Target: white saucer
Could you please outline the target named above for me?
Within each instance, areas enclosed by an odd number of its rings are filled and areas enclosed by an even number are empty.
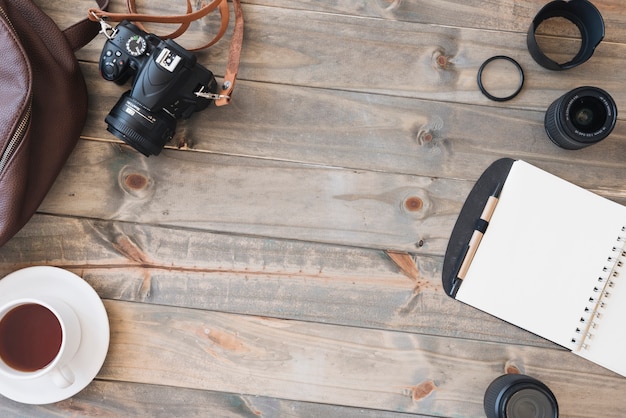
[[[28,380],[19,380],[0,376],[0,394],[17,402],[32,404],[45,404],[57,402],[71,397],[86,387],[95,377],[102,366],[108,350],[110,335],[108,317],[102,301],[93,288],[80,277],[66,270],[47,266],[37,266],[19,270],[8,275],[0,280],[0,306],[14,299],[44,294],[57,297],[72,307],[80,321],[82,337],[80,346],[70,365],[76,377],[74,383],[66,388],[58,388],[48,375]]]

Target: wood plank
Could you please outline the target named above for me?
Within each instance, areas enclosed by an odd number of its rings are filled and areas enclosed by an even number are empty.
[[[302,242],[208,233],[201,231],[175,229],[136,224],[36,215],[19,234],[0,249],[0,276],[30,265],[54,265],[70,270],[84,278],[105,299],[155,304],[358,327],[396,330],[459,338],[522,344],[555,348],[554,344],[449,298],[441,289],[441,257],[405,256],[407,264],[412,262],[414,277],[407,277],[382,251]]]
[[[395,0],[340,0],[326,1],[306,0],[302,1],[286,0],[248,0],[247,3],[291,9],[298,9],[323,12],[375,17],[429,24],[433,24],[510,32],[526,32],[536,14],[548,2],[533,0],[501,0],[487,4],[477,1],[450,0],[443,2],[436,0],[409,1]],[[618,0],[594,0],[593,3],[601,13],[607,27],[605,42],[626,42],[626,12],[623,7],[623,3]]]
[[[248,8],[254,5],[274,7],[280,9],[289,9],[385,19],[435,25],[460,27],[494,31],[515,32],[526,33],[533,18],[545,3],[537,0],[502,0],[487,5],[477,1],[449,0],[444,3],[437,0],[424,0],[419,2],[396,0],[278,0],[243,0],[244,7]],[[604,42],[609,43],[626,43],[626,12],[619,0],[594,0],[593,3],[601,13],[607,29]],[[64,28],[84,16],[88,7],[96,7],[77,0],[61,0],[54,2],[47,2],[43,0],[34,0]],[[185,13],[185,1],[153,0],[149,2],[138,1],[140,11],[155,14]],[[126,12],[125,3],[113,1],[109,10],[117,12]],[[77,13],[68,13],[69,9]]]
[[[268,55],[267,48],[276,51],[270,55],[275,63],[262,66],[263,76],[247,75],[265,83],[240,83],[237,94],[241,97],[229,108],[207,110],[190,121],[181,122],[175,143],[206,151],[356,168],[433,176],[475,179],[488,164],[499,156],[522,157],[584,187],[595,187],[595,178],[607,179],[599,193],[610,193],[615,200],[624,199],[623,180],[626,170],[622,162],[626,149],[626,125],[619,124],[613,134],[601,144],[576,152],[561,150],[549,142],[543,128],[543,114],[549,103],[573,85],[589,83],[589,74],[604,82],[617,76],[610,68],[590,69],[555,73],[543,71],[541,75],[531,79],[542,80],[560,91],[546,99],[540,98],[549,88],[542,84],[526,85],[523,95],[531,98],[535,112],[495,108],[479,94],[474,82],[472,103],[488,105],[479,107],[448,104],[448,97],[436,97],[445,102],[417,101],[374,94],[339,93],[333,83],[320,85],[324,90],[268,85],[264,82],[297,83],[293,77],[266,77],[283,65],[287,71],[297,71],[304,84],[316,84],[320,77],[293,60],[302,55],[318,57],[314,68],[334,75],[325,79],[335,80],[340,73],[348,81],[355,61],[377,54],[358,42],[360,32],[387,34],[384,26],[375,32],[370,26],[393,24],[349,17],[263,7],[250,5],[248,22],[259,31],[273,30],[282,31],[281,36],[263,33],[249,35],[265,42],[247,42],[246,47],[252,57]],[[462,65],[453,65],[437,70],[429,60],[414,78],[409,70],[391,71],[395,77],[411,77],[411,83],[420,83],[413,88],[407,85],[399,95],[413,95],[416,91],[422,98],[433,98],[422,93],[431,89],[461,91],[455,80],[472,80],[480,62],[468,62],[475,55],[467,47]],[[88,137],[113,139],[104,129],[103,118],[126,88],[101,80],[95,66],[84,65],[91,93],[90,120],[84,133]],[[433,37],[442,40],[462,40],[465,35],[456,34],[457,29],[407,24],[392,28],[399,38],[414,40],[416,51],[433,50]],[[294,36],[309,39],[320,32],[340,38],[351,52],[341,61],[315,50],[317,44],[292,45]],[[411,69],[411,56],[402,42],[391,48],[380,39],[380,45],[389,56],[389,61]],[[382,81],[379,58],[374,65],[358,65],[360,71],[377,73],[366,75],[372,84]],[[300,32],[313,25],[301,23],[310,18],[315,18],[315,33],[285,36],[292,33],[290,25],[300,25]],[[210,61],[220,68],[225,60],[225,50],[210,51]],[[621,108],[623,82],[611,86],[601,85],[613,93]],[[102,38],[86,49],[97,60],[103,42]],[[486,42],[495,42],[491,33],[469,30],[466,35],[472,39],[479,32]],[[579,173],[578,165],[592,160],[593,169]],[[277,12],[276,29],[267,29],[265,22],[272,19]],[[478,51],[481,45],[473,40],[469,44]],[[250,69],[258,68],[260,63],[250,62]],[[247,72],[245,56],[241,73]],[[379,158],[369,158],[373,151]],[[617,53],[614,60],[626,55]],[[427,31],[424,37],[416,31]],[[320,120],[325,128],[320,132]],[[514,107],[528,107],[520,103]],[[343,69],[331,67],[341,65]]]
[[[165,152],[155,159],[110,144],[83,141],[75,151],[39,209],[46,213],[184,227],[241,234],[286,238],[374,248],[442,255],[458,211],[472,184],[468,182],[311,166],[197,153]],[[406,203],[413,198],[423,203],[418,210]]]
[[[613,133],[601,143],[578,151],[563,150],[552,144],[545,133],[543,112],[463,105],[361,93],[333,91],[244,81],[238,84],[237,99],[230,107],[210,108],[178,123],[177,134],[170,146],[222,154],[249,156],[348,168],[425,176],[475,180],[490,163],[501,157],[522,158],[570,181],[616,200],[626,201],[626,168],[623,163],[626,152],[626,124],[619,123]],[[89,118],[83,133],[84,137],[111,140],[118,140],[107,132],[104,119],[124,89],[103,81],[94,65],[83,65],[91,95]],[[602,178],[602,187],[598,188],[598,178]]]
[[[490,56],[507,54],[519,61],[526,73],[526,83],[523,93],[510,102],[498,103],[496,107],[529,108],[543,112],[550,103],[574,86],[591,84],[611,92],[620,108],[626,108],[626,88],[619,73],[613,68],[623,68],[626,55],[626,43],[603,43],[598,47],[592,60],[574,70],[557,72],[546,70],[535,63],[527,51],[525,33],[510,33],[506,36],[494,36],[494,30],[479,30],[382,19],[358,17],[245,4],[246,29],[240,79],[280,84],[301,85],[325,89],[342,90],[493,106],[478,90],[476,76],[479,66]],[[228,54],[228,38],[209,49],[199,53],[199,60],[217,74],[223,74]],[[211,38],[213,25],[195,24],[180,42],[189,48]],[[105,38],[101,36],[78,53],[82,60],[98,62]],[[569,50],[576,41],[553,39],[551,49]],[[170,1],[151,2],[146,11],[172,8]],[[77,19],[65,13],[58,23],[64,27]],[[54,16],[54,4],[41,5]],[[517,72],[511,75],[517,81]]]
[[[111,325],[111,348],[99,377],[105,379],[222,391],[321,403],[441,416],[483,416],[482,403],[484,391],[490,381],[512,366],[545,382],[554,392],[560,403],[562,416],[592,416],[601,409],[604,416],[620,416],[626,406],[622,393],[626,390],[626,380],[567,352],[519,346],[503,345],[404,333],[333,326],[133,303],[106,301]]]
[[[232,233],[303,240],[417,253],[443,255],[454,221],[473,182],[300,165],[237,157],[227,157],[208,154],[167,151],[154,159],[109,144],[83,141],[75,151],[39,209],[45,213],[175,226]]]
[[[308,417],[339,416],[347,418],[416,418],[428,416],[365,409],[301,402],[258,396],[248,396],[243,394],[227,393],[121,382],[111,382],[96,380],[78,394],[67,400],[50,405],[25,405],[5,399],[0,399],[0,414],[4,417],[17,417],[36,416],[40,418],[57,417],[61,414],[77,418],[82,417],[105,416],[110,418],[117,417],[144,416],[169,418],[173,416],[186,417],[239,417],[256,418],[281,416]]]

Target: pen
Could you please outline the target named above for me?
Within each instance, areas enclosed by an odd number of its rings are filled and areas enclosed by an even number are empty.
[[[457,274],[454,280],[451,293],[454,297],[462,281],[465,277],[484,234],[488,226],[497,204],[502,187],[502,183],[499,183],[494,191],[489,197],[481,214],[480,217],[476,222],[475,227],[465,252],[464,257]]]

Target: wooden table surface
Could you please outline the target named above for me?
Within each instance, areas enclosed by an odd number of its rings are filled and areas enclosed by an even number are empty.
[[[108,133],[103,118],[127,88],[101,79],[97,64],[105,38],[100,36],[78,53],[90,93],[89,117],[83,137],[36,215],[19,234],[0,249],[0,274],[35,265],[55,265],[75,272],[96,289],[109,314],[111,342],[107,358],[93,383],[71,399],[45,406],[22,405],[0,397],[0,416],[28,416],[377,417],[396,418],[413,416],[480,417],[486,385],[505,372],[523,372],[544,381],[555,392],[563,417],[622,417],[626,412],[626,379],[580,358],[547,341],[447,297],[441,287],[441,269],[447,240],[465,197],[482,171],[501,156],[522,159],[621,204],[626,204],[626,116],[620,116],[614,132],[603,142],[579,151],[560,150],[547,139],[543,121],[545,110],[554,100],[575,87],[589,85],[606,89],[626,115],[626,9],[621,0],[594,0],[606,22],[606,36],[589,62],[568,71],[552,72],[535,64],[526,47],[526,30],[545,0],[469,0],[246,0],[243,5],[246,22],[240,77],[231,106],[207,109],[178,124],[176,137],[161,155],[146,158]],[[475,78],[480,64],[494,55],[510,55],[522,65],[526,78],[521,94],[509,102],[491,102],[479,92]],[[37,1],[62,28],[80,19],[93,2],[84,0]],[[563,58],[579,45],[560,21],[544,29],[543,45]],[[231,27],[224,40],[197,56],[221,80],[226,64]],[[215,32],[216,18],[195,24],[179,43],[191,48]],[[184,12],[185,1],[147,0],[138,3],[143,12]],[[504,87],[518,76],[503,68],[492,77]],[[112,0],[112,9],[122,11],[125,2]]]

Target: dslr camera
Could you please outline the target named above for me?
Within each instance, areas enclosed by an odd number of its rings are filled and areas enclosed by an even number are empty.
[[[193,113],[205,109],[216,97],[217,83],[211,71],[197,63],[196,56],[172,40],[163,40],[153,34],[146,33],[130,22],[124,20],[117,27],[103,47],[99,67],[103,78],[121,85],[134,76],[131,90],[124,93],[106,117],[107,130],[133,147],[146,156],[158,155],[169,140],[174,136],[177,119],[190,117]]]

